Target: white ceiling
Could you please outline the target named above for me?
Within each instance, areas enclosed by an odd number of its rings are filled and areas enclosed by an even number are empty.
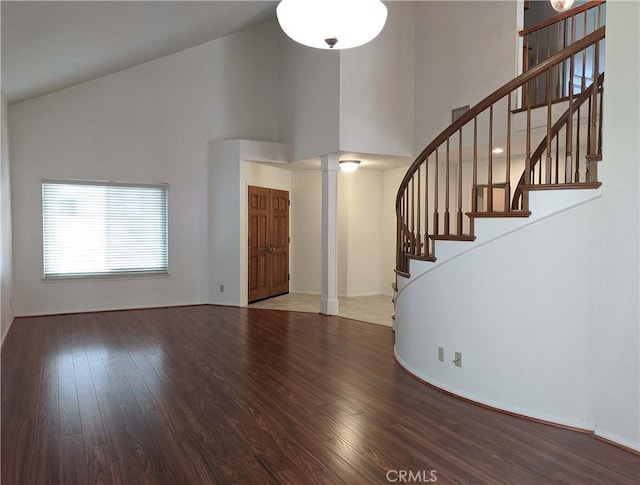
[[[1,2],[1,45],[2,89],[10,104],[115,72],[219,38],[275,18],[276,1],[146,1],[64,1],[6,1]]]

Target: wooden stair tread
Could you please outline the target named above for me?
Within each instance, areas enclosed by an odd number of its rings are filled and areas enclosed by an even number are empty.
[[[472,235],[460,234],[462,235],[454,234],[447,235],[433,235],[428,237],[435,241],[439,240],[462,241],[475,241],[476,237]]]
[[[531,215],[531,211],[509,211],[507,212],[468,212],[465,214],[471,218],[500,218],[523,217],[528,217]]]
[[[411,259],[419,260],[423,261],[434,262],[437,260],[435,256],[428,256],[411,254],[405,253],[406,256]]]
[[[601,186],[601,182],[584,182],[580,183],[575,183],[553,184],[542,184],[522,185],[521,188],[522,191],[549,190],[577,189],[596,189]]]

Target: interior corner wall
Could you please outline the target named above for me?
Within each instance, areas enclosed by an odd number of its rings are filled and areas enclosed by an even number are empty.
[[[609,1],[607,5],[606,64],[606,87],[603,128],[603,158],[599,170],[602,183],[602,208],[601,309],[597,329],[597,378],[595,388],[595,395],[597,414],[595,434],[640,451],[640,257],[640,142],[638,138],[640,131],[640,74],[636,65],[630,69],[629,60],[640,58],[640,6],[639,2]]]
[[[514,78],[516,71],[516,58],[518,54],[516,31],[518,2],[492,1],[438,1],[416,2],[415,11],[415,130],[414,149],[417,154],[451,122],[451,110],[468,104],[473,106],[500,86]]]
[[[2,108],[0,129],[1,127],[0,202],[0,342],[3,342],[13,320],[12,295],[13,287],[12,242],[11,184],[8,133],[8,108],[4,93],[2,93],[1,98]]]
[[[339,146],[340,65],[340,52],[309,48],[296,43],[280,31],[278,44],[279,66],[279,89],[273,92],[278,93],[279,106],[278,119],[274,118],[274,125],[278,126],[278,140],[290,146],[290,160],[295,161],[319,157],[326,154],[338,152]]]
[[[236,138],[274,141],[277,137],[278,90],[278,26],[274,21],[159,59],[129,69],[9,106],[13,207],[14,279],[14,307],[16,315],[26,315],[203,303],[208,300],[208,237],[207,222],[209,210],[227,210],[229,199],[220,206],[208,208],[207,193],[208,144],[210,140]],[[169,183],[169,276],[42,282],[42,246],[41,177]],[[215,177],[222,184],[227,183],[222,172]],[[224,232],[225,226],[216,226],[216,231]],[[237,177],[233,184],[237,191]]]
[[[355,49],[347,49],[340,52],[340,151],[407,156],[413,155],[415,55],[415,13],[414,2],[388,2],[388,19],[383,30],[373,41]]]
[[[291,291],[295,293],[321,294],[321,259],[322,205],[322,174],[320,170],[300,170],[291,172],[291,209],[290,213],[291,241]]]

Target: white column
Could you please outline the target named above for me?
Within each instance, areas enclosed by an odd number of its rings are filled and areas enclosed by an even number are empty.
[[[322,247],[321,270],[321,290],[320,313],[327,315],[338,315],[337,278],[338,263],[337,258],[337,172],[339,168],[338,154],[327,154],[321,158],[322,182]]]

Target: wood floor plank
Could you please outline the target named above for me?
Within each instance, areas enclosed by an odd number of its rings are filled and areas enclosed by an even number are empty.
[[[63,436],[59,439],[60,446],[60,472],[59,485],[83,485],[88,482],[87,465],[86,466],[85,452],[82,441],[82,436],[78,434],[73,435]]]
[[[78,390],[78,398],[81,422],[83,442],[86,448],[94,447],[99,445],[106,444],[106,435],[96,397],[93,389]]]
[[[88,485],[113,485],[114,481],[113,477],[110,457],[110,453],[108,449],[108,445],[100,445],[84,449],[87,462]]]
[[[199,306],[22,318],[15,319],[1,353],[1,482],[10,485],[57,483],[117,485],[208,484],[299,484],[364,485],[389,483],[387,474],[395,471],[436,472],[439,483],[554,484],[597,483],[623,485],[640,483],[640,458],[584,434],[548,426],[482,408],[423,385],[398,368],[393,359],[393,334],[388,328],[322,315],[203,305]]]

